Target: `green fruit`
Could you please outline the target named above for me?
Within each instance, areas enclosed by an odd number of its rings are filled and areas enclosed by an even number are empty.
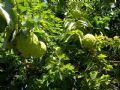
[[[15,39],[14,42],[16,46],[15,45],[15,50],[17,50],[22,56],[27,57],[31,57],[31,56],[35,58],[39,58],[40,57],[44,54],[45,54],[46,50],[46,45],[42,42],[41,41],[39,42],[38,38],[34,33],[30,32],[31,33],[27,32],[22,32],[18,34]]]
[[[38,54],[44,55],[47,49],[47,48],[44,42],[40,41],[39,42],[39,46],[38,46],[41,52]]]
[[[44,55],[46,51],[46,46],[44,42],[40,41],[39,41],[37,45],[36,44],[34,48],[34,45],[32,49],[31,50],[33,51],[29,52],[30,56],[34,56],[32,57],[36,58],[40,57]]]
[[[82,42],[82,46],[87,49],[90,49],[94,47],[96,40],[96,38],[91,34],[87,34],[83,37]]]

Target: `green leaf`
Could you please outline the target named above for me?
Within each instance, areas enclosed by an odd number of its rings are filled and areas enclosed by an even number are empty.
[[[101,82],[107,82],[109,80],[110,76],[108,75],[104,75],[104,74],[98,79],[100,83]]]
[[[106,65],[103,69],[107,71],[109,71],[113,70],[113,66],[111,65]]]
[[[6,21],[8,25],[10,24],[11,20],[9,13],[4,9],[2,4],[0,4],[0,14]]]
[[[97,75],[98,75],[98,71],[91,71],[90,73],[90,77],[92,80],[96,79]]]
[[[103,54],[99,54],[101,55],[98,55],[98,59],[105,59],[107,56]]]

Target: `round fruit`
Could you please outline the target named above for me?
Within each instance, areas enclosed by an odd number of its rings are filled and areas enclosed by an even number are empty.
[[[41,52],[38,54],[44,55],[42,54],[46,54],[45,53],[47,49],[47,48],[44,42],[40,41],[39,42],[39,48]]]
[[[91,34],[87,34],[83,37],[82,42],[82,46],[87,49],[90,49],[94,47],[96,40],[96,38]]]
[[[38,39],[38,38],[34,33],[30,32],[20,32],[16,37],[14,41],[16,46],[15,45],[15,50],[17,50],[22,56],[27,57],[31,57],[31,56],[35,58],[41,57],[46,51],[46,45],[42,42],[41,44]]]

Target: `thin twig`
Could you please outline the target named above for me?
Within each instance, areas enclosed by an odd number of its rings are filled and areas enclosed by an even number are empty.
[[[120,65],[120,61],[109,61],[112,63],[119,63]]]

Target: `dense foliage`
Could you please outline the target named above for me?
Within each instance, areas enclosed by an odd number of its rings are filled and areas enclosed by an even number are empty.
[[[119,1],[113,0],[0,0],[0,90],[119,90],[120,88],[120,36],[120,28],[119,24],[120,10]]]

